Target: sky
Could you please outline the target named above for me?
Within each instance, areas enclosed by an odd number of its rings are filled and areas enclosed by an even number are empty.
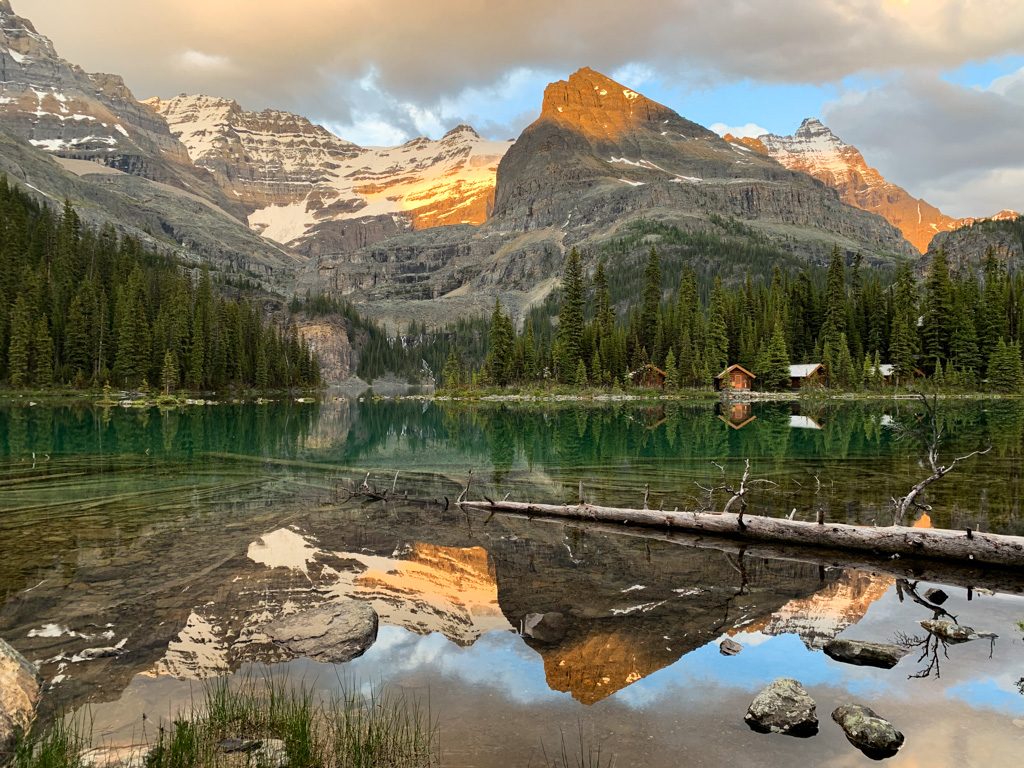
[[[1024,1],[1008,0],[647,0],[627,4],[618,0],[387,0],[145,0],[11,0],[15,10],[53,40],[60,54],[88,70],[120,73],[138,98],[196,92],[233,98],[249,109],[272,107],[297,112],[362,145],[392,145],[422,134],[436,138],[459,123],[468,123],[489,138],[513,138],[538,115],[544,86],[587,65],[709,127],[752,135],[764,131],[790,135],[804,117],[819,117],[891,180],[954,216],[986,216],[1006,207],[1024,211]]]

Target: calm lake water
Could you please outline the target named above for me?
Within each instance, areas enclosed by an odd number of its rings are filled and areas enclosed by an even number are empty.
[[[916,423],[913,403],[879,403],[811,408],[777,403],[727,410],[712,404],[529,405],[437,403],[365,398],[310,404],[222,405],[170,411],[0,404],[0,636],[43,665],[49,711],[89,709],[97,744],[136,744],[201,692],[203,680],[223,674],[288,676],[331,693],[349,685],[388,686],[423,698],[440,725],[444,766],[536,766],[581,738],[620,765],[868,765],[828,716],[839,703],[866,703],[906,733],[907,743],[890,764],[905,766],[1017,765],[1024,739],[1024,574],[927,574],[950,595],[944,607],[964,624],[1000,637],[941,648],[920,644],[891,671],[833,662],[819,650],[832,637],[911,642],[928,638],[918,623],[933,613],[909,598],[901,567],[851,568],[820,557],[747,550],[732,543],[460,511],[431,501],[456,498],[473,470],[473,494],[551,501],[576,500],[581,480],[588,501],[639,505],[649,485],[651,507],[692,508],[725,502],[699,488],[723,483],[718,464],[733,478],[750,458],[752,476],[773,480],[752,501],[753,512],[813,519],[820,508],[830,520],[886,524],[890,501],[923,475],[920,443],[897,428]],[[946,456],[993,448],[935,486],[930,524],[1024,534],[1021,505],[1024,405],[998,401],[943,405]],[[285,657],[259,630],[282,613],[353,598],[372,602],[382,620],[377,641],[364,656],[341,666]],[[817,701],[821,731],[812,740],[755,734],[742,721],[747,706],[758,689],[780,675],[798,678]],[[345,490],[368,475],[370,483],[427,503],[350,500]],[[721,656],[717,644],[727,636],[744,645],[739,656]]]

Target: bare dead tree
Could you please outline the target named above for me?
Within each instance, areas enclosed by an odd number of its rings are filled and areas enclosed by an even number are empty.
[[[739,510],[737,521],[739,529],[743,530],[746,526],[742,518],[747,510],[747,501],[746,497],[752,486],[778,486],[775,482],[765,479],[750,479],[750,460],[746,458],[743,472],[738,486],[733,486],[726,482],[719,486],[706,487],[696,483],[698,487],[707,493],[709,498],[709,504],[713,505],[714,493],[723,491],[731,495],[721,511],[728,514],[738,502]],[[719,463],[712,461],[713,465],[719,469],[724,480],[726,475],[725,468]]]
[[[916,393],[924,408],[924,413],[919,430],[926,452],[926,461],[931,473],[914,485],[907,494],[899,498],[893,497],[893,525],[904,525],[910,510],[915,509],[930,513],[932,509],[930,505],[921,502],[917,499],[929,486],[949,473],[960,463],[980,455],[985,455],[991,450],[991,446],[954,458],[947,464],[941,464],[939,450],[945,435],[937,405],[937,395],[930,399],[922,393]],[[911,433],[913,431],[905,427],[897,428],[898,438]]]

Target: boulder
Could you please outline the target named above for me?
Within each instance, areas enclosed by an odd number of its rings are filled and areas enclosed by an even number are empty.
[[[816,705],[805,689],[797,680],[789,678],[779,678],[763,689],[750,704],[744,719],[751,729],[763,733],[777,733],[800,737],[810,737],[818,732],[818,720],[815,713]]]
[[[363,601],[351,600],[339,603],[330,603],[305,610],[279,618],[263,626],[262,630],[272,641],[295,655],[330,663],[346,662],[363,654],[376,640],[378,628],[378,617],[372,606]]]
[[[895,755],[904,742],[904,735],[889,722],[867,707],[859,705],[844,705],[835,709],[832,714],[832,719],[841,726],[849,741],[871,759],[883,759]]]
[[[875,667],[887,669],[894,667],[910,650],[896,645],[843,638],[837,638],[827,643],[823,649],[826,655],[837,661],[854,665]]]
[[[567,625],[564,615],[559,612],[551,612],[543,614],[535,613],[527,614],[524,619],[523,628],[523,634],[542,643],[551,644],[557,643],[565,637],[567,630]]]
[[[978,633],[971,627],[944,620],[923,620],[918,623],[927,631],[947,643],[954,644],[962,643],[982,637],[991,637],[988,633],[982,634]]]
[[[726,638],[720,643],[719,648],[720,654],[727,656],[733,656],[739,653],[744,648],[741,644],[729,638]]]
[[[36,667],[25,659],[19,652],[0,639],[0,764],[5,762],[4,758],[12,749],[19,735],[28,730],[34,719],[42,687],[42,680]]]
[[[929,588],[923,595],[924,599],[936,605],[942,605],[948,599],[948,595],[943,590],[936,588]]]

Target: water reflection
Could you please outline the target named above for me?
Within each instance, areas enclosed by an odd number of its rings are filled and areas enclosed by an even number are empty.
[[[0,408],[0,634],[42,665],[52,687],[49,706],[95,704],[99,731],[129,738],[140,711],[165,714],[191,697],[190,680],[231,671],[310,675],[329,691],[341,674],[428,691],[455,743],[448,765],[527,764],[532,747],[580,727],[636,762],[658,766],[697,756],[709,763],[859,765],[842,735],[827,729],[802,747],[748,733],[741,716],[754,691],[777,676],[795,675],[809,687],[823,713],[854,698],[891,717],[909,740],[892,765],[949,764],[939,747],[952,749],[960,764],[1005,764],[1021,736],[1013,721],[1024,717],[1019,664],[1022,599],[946,586],[946,609],[963,623],[1000,636],[992,652],[986,639],[950,647],[938,679],[906,680],[919,669],[914,653],[889,671],[852,667],[829,660],[817,649],[837,635],[886,642],[922,631],[919,621],[934,617],[929,607],[904,599],[892,576],[753,555],[737,544],[727,552],[566,524],[464,514],[451,507],[340,503],[335,486],[372,470],[427,498],[456,495],[471,467],[487,492],[496,487],[530,498],[574,498],[581,477],[589,499],[638,501],[641,486],[650,483],[655,504],[682,504],[713,458],[728,465],[750,455],[758,474],[777,480],[781,490],[756,499],[761,511],[825,508],[831,520],[871,520],[918,469],[915,447],[894,440],[885,423],[905,417],[905,405],[827,407],[803,414],[781,404],[751,406],[756,419],[737,431],[723,423],[711,405],[516,407],[497,404],[458,406],[367,399],[310,405],[221,406],[175,411]],[[1023,411],[1014,403],[959,405],[946,415],[953,448],[991,440],[999,453],[971,468],[970,483],[953,482],[936,492],[930,525],[972,524],[1017,531]],[[365,656],[340,668],[289,657],[260,630],[268,621],[299,609],[353,598],[371,602],[382,618],[379,640]],[[971,732],[954,742],[934,725],[952,718]],[[726,636],[744,645],[738,657],[722,657],[716,646]]]

